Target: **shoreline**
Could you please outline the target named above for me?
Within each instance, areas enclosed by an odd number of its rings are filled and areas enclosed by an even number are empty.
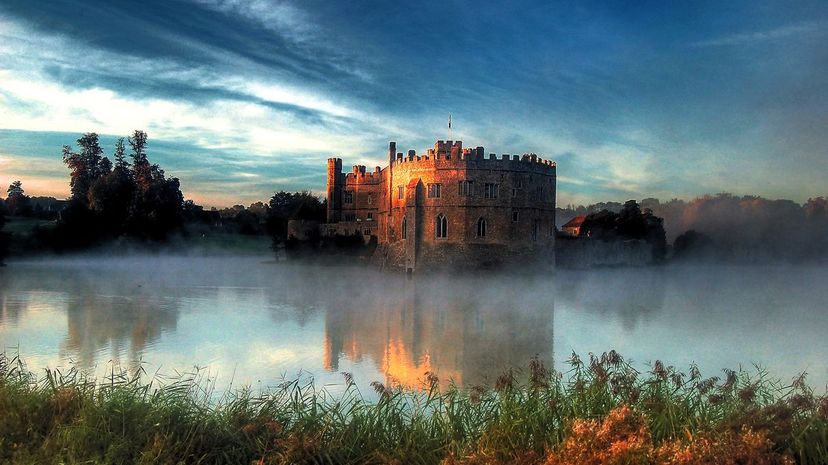
[[[685,375],[657,361],[648,372],[640,373],[613,351],[583,360],[573,354],[566,373],[553,372],[534,358],[522,374],[510,369],[489,386],[441,388],[437,376],[426,374],[421,392],[372,382],[376,398],[370,401],[354,384],[350,374],[342,373],[346,390],[337,397],[310,383],[289,380],[258,393],[246,387],[225,393],[214,404],[209,381],[189,373],[176,378],[155,378],[145,384],[125,371],[94,381],[74,372],[46,371],[44,376],[33,375],[17,357],[0,356],[0,437],[6,438],[0,456],[4,462],[56,461],[110,463],[131,462],[290,463],[326,460],[340,463],[551,464],[600,457],[633,463],[698,463],[735,454],[760,463],[816,463],[828,450],[828,396],[816,396],[801,377],[786,385],[765,372],[727,371],[723,379],[703,377],[694,367]]]

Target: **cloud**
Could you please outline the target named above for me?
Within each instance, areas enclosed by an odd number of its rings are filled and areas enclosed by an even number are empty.
[[[737,33],[717,38],[695,42],[690,45],[697,47],[726,46],[749,44],[779,40],[795,36],[824,34],[828,26],[828,22],[824,21],[809,21],[795,24],[791,24],[768,30],[755,32]]]
[[[258,23],[273,31],[298,43],[306,43],[314,38],[315,32],[306,13],[294,5],[284,1],[250,0],[194,0],[194,3],[225,13],[237,14],[247,19]]]

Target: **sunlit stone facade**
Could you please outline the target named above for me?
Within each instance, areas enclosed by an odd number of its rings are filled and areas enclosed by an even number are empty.
[[[355,165],[351,173],[343,173],[341,158],[328,159],[327,224],[322,228],[326,234],[361,234],[368,238],[375,237],[378,245],[374,261],[381,266],[412,271],[437,268],[484,268],[531,265],[551,269],[554,265],[556,180],[556,164],[532,154],[516,155],[485,155],[483,147],[463,149],[461,141],[437,141],[434,147],[423,154],[396,152],[396,142],[389,143],[389,167],[367,172],[365,166]]]

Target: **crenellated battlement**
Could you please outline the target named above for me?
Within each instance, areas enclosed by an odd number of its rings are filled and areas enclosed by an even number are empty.
[[[446,141],[438,140],[435,146],[422,155],[417,155],[414,150],[409,150],[406,155],[399,151],[393,161],[393,167],[404,167],[412,168],[420,166],[426,168],[439,166],[444,167],[454,164],[459,168],[472,168],[476,165],[489,165],[479,167],[491,169],[514,169],[518,170],[526,169],[530,163],[533,168],[537,167],[543,170],[555,170],[556,163],[550,160],[546,160],[534,153],[525,153],[521,155],[503,154],[499,155],[491,153],[486,156],[484,148],[480,146],[473,148],[462,148],[462,141]]]
[[[382,182],[382,171],[380,167],[376,166],[373,172],[366,172],[366,165],[353,165],[352,172],[344,174],[345,182],[347,184],[374,184]]]

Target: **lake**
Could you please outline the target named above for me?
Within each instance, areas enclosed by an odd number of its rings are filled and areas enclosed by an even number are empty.
[[[258,388],[276,385],[282,378],[309,377],[333,392],[343,389],[343,372],[349,372],[365,391],[372,380],[416,386],[428,371],[461,385],[489,383],[510,367],[524,367],[534,355],[563,371],[572,351],[583,357],[615,349],[642,370],[658,358],[685,371],[695,362],[705,376],[722,375],[721,368],[752,369],[755,362],[786,382],[803,370],[809,373],[809,383],[822,393],[828,377],[828,291],[826,266],[696,266],[560,271],[555,275],[508,275],[474,270],[448,275],[421,275],[411,279],[366,268],[315,267],[269,262],[268,258],[118,257],[114,258],[64,258],[13,263],[0,270],[0,350],[21,355],[31,370],[74,368],[103,377],[113,369],[146,370],[149,374],[191,372],[197,367],[214,382],[217,392],[248,385]]]

